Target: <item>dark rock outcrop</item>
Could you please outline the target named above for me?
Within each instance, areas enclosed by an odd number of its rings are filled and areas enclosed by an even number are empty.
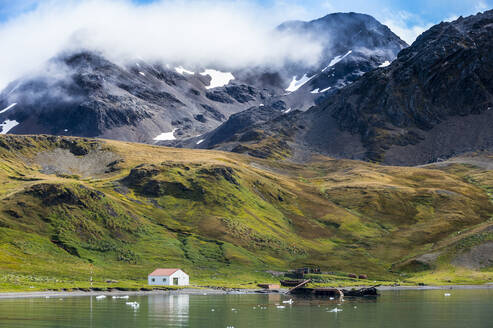
[[[324,152],[328,149],[324,144],[341,142],[339,138],[327,139],[327,126],[331,127],[358,137],[366,152],[359,156],[364,159],[399,164],[416,164],[428,162],[469,150],[493,147],[493,131],[485,127],[484,122],[493,123],[493,116],[490,111],[493,105],[493,10],[479,15],[459,19],[453,22],[436,25],[421,35],[412,46],[400,52],[397,59],[389,67],[372,71],[356,82],[337,93],[323,104],[302,116],[309,127],[302,138],[309,144],[317,144],[315,149]]]
[[[395,61],[387,67],[379,68],[368,73],[352,84],[336,92],[319,105],[305,112],[290,113],[256,125],[246,130],[262,130],[291,142],[290,147],[299,152],[313,152],[335,157],[350,158],[402,165],[414,165],[436,161],[469,151],[493,149],[493,43],[493,10],[484,13],[450,22],[438,24],[418,37],[412,46],[401,51]],[[210,148],[223,149],[222,145],[209,145]],[[215,131],[222,131],[222,126]],[[252,132],[242,131],[247,135]]]

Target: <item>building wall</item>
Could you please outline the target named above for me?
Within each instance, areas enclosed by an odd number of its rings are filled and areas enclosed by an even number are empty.
[[[178,278],[178,286],[185,286],[189,285],[189,276],[185,273],[182,271],[180,270],[171,275],[171,285],[174,285],[173,280],[173,278]]]
[[[155,285],[166,286],[170,285],[170,277],[166,276],[148,276],[148,284],[151,285]]]
[[[174,278],[178,278],[178,286],[185,286],[189,284],[189,276],[185,273],[183,271],[179,270],[171,275],[172,276],[148,276],[148,285],[169,286],[174,285]]]

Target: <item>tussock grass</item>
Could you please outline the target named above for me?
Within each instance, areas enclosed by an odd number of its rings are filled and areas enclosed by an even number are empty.
[[[370,280],[363,282],[331,277],[327,283],[351,285],[376,281],[444,282],[489,281],[490,272],[472,273],[451,267],[452,252],[434,264],[438,273],[411,273],[399,270],[406,261],[438,249],[453,250],[459,239],[457,232],[473,233],[493,216],[491,197],[493,177],[487,170],[460,164],[437,168],[390,167],[348,160],[337,160],[321,157],[308,164],[296,164],[276,158],[260,159],[238,154],[214,151],[177,149],[114,141],[42,136],[0,136],[0,266],[4,275],[0,280],[0,289],[7,290],[62,288],[87,288],[91,272],[97,288],[111,288],[107,280],[118,280],[122,288],[143,288],[148,273],[157,267],[181,267],[191,275],[193,284],[206,286],[249,287],[261,282],[277,282],[266,270],[283,271],[304,266],[313,266],[329,272],[367,274]],[[71,151],[70,160],[58,161],[64,165],[89,154],[94,161],[108,166],[92,175],[80,174],[71,166],[71,175],[48,174],[38,156],[42,152],[49,154],[59,149]],[[98,160],[97,155],[120,160],[111,164]]]

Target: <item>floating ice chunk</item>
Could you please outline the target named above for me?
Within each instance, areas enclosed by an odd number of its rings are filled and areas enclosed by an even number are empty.
[[[107,297],[104,295],[98,295],[100,296],[96,296],[97,301],[98,300],[104,299]]]
[[[286,307],[282,305],[277,305],[277,308],[279,309],[283,309]]]
[[[140,306],[141,305],[137,302],[126,302],[126,306],[127,305],[131,307],[135,310],[139,308]]]
[[[391,63],[390,61],[386,61],[380,65],[378,66],[381,68],[389,66]]]
[[[116,299],[127,299],[130,297],[127,295],[123,296],[114,296],[111,298]]]
[[[336,312],[341,312],[344,310],[337,308],[335,308],[327,312],[338,313]]]
[[[211,69],[207,69],[199,75],[205,76],[210,75],[211,79],[209,86],[206,86],[206,89],[210,89],[227,85],[230,81],[235,79],[235,78],[231,72],[223,72]]]
[[[190,75],[194,75],[196,73],[191,71],[190,71],[186,69],[181,66],[177,67],[175,67],[176,72],[182,75],[186,74],[185,73]]]
[[[174,133],[177,129],[174,129],[170,132],[168,132],[162,133],[154,138],[153,140],[158,141],[175,140],[176,140]]]
[[[0,126],[2,129],[0,133],[1,134],[6,134],[13,128],[19,124],[17,121],[13,120],[7,120],[0,124]]]
[[[294,76],[290,84],[286,90],[286,91],[291,92],[293,92],[297,90],[312,79],[312,78],[316,76],[316,75],[311,76],[313,77],[308,77],[307,74],[304,74],[299,81],[298,79],[297,81],[297,76]]]
[[[17,105],[17,103],[14,103],[12,104],[0,111],[0,114],[6,112],[11,109]]]
[[[295,302],[291,299],[290,299],[286,301],[281,302],[284,304],[292,304]]]
[[[450,296],[452,295],[449,293],[446,293],[443,295],[447,297]]]

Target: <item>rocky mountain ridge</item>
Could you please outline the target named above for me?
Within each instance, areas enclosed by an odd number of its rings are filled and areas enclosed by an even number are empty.
[[[243,134],[248,134],[251,130],[262,131],[264,139],[268,137],[279,138],[291,143],[290,149],[294,152],[303,150],[338,157],[376,161],[390,164],[409,165],[421,164],[440,160],[468,151],[493,149],[493,131],[489,128],[493,121],[493,23],[493,10],[481,14],[436,25],[424,33],[408,48],[401,51],[396,60],[389,65],[369,72],[352,84],[337,91],[322,103],[305,112],[287,114],[284,119],[277,118],[269,122],[261,122],[257,125],[230,135],[228,148],[245,149],[236,147]],[[211,147],[223,150],[225,144]]]
[[[0,119],[3,133],[27,134],[36,133],[96,137],[149,143],[168,142],[190,138],[199,138],[217,127],[232,115],[253,107],[268,106],[283,103],[287,110],[305,110],[337,89],[356,80],[361,74],[395,58],[398,51],[407,45],[388,29],[369,16],[360,14],[351,13],[347,14],[332,14],[315,21],[282,24],[278,29],[284,33],[296,34],[308,38],[314,38],[323,45],[324,49],[320,63],[316,67],[303,65],[299,63],[287,63],[281,70],[271,71],[266,68],[251,67],[234,71],[201,67],[190,68],[176,65],[148,62],[138,59],[124,65],[112,62],[97,52],[84,50],[76,53],[63,53],[51,60],[45,68],[39,72],[12,82],[0,95]]]

